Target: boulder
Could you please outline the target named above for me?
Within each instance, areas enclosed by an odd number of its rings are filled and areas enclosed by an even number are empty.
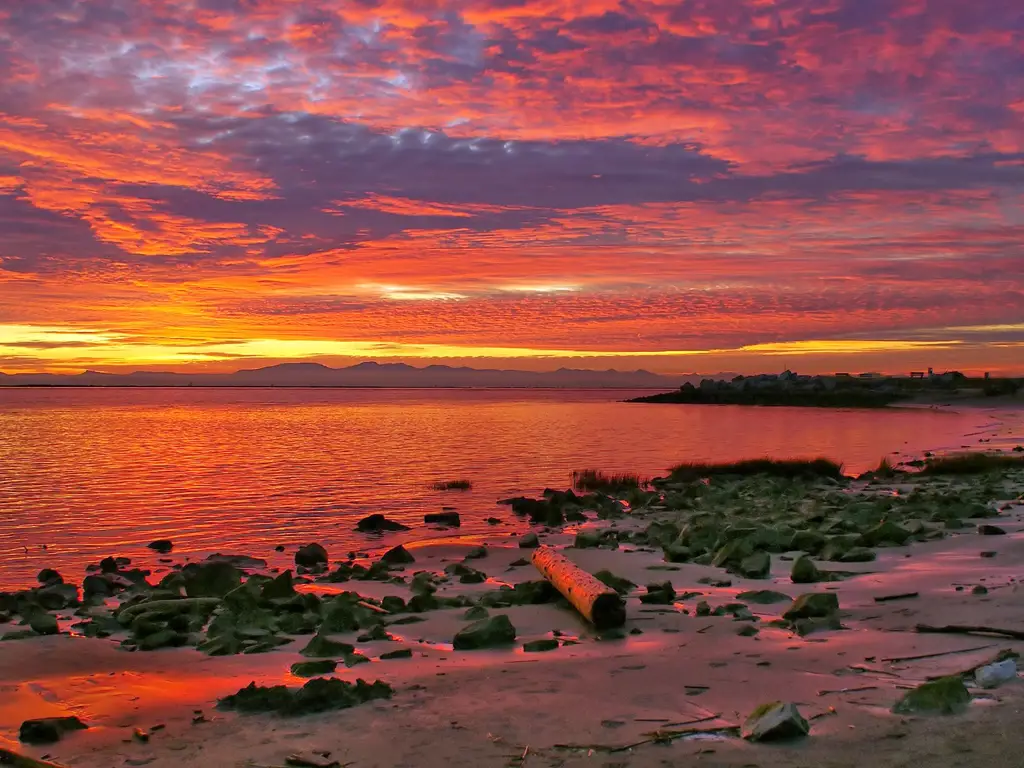
[[[356,525],[356,529],[361,532],[372,532],[401,531],[410,530],[409,527],[392,520],[379,513],[370,515],[360,520]]]
[[[523,643],[523,650],[528,653],[539,652],[545,652],[557,649],[559,646],[559,641],[554,638],[545,638]]]
[[[354,652],[354,648],[351,644],[334,641],[323,635],[317,633],[299,653],[304,656],[311,658],[325,658],[343,656],[350,654]]]
[[[1002,528],[998,526],[990,524],[982,524],[978,526],[977,531],[979,535],[989,536],[996,535],[1005,535],[1006,531]]]
[[[892,712],[899,714],[954,714],[964,710],[971,701],[971,696],[960,675],[954,675],[925,683],[906,693],[894,706]]]
[[[760,551],[752,554],[742,559],[736,569],[740,575],[746,578],[755,579],[765,579],[770,576],[771,568],[771,558],[768,552]]]
[[[657,604],[670,605],[675,601],[676,595],[675,589],[670,581],[659,583],[654,583],[646,585],[646,594],[640,595],[640,602],[647,604]]]
[[[168,539],[160,539],[150,542],[146,547],[160,554],[167,554],[173,551],[173,542]]]
[[[666,562],[673,563],[680,563],[687,562],[692,558],[692,553],[689,547],[675,543],[671,543],[663,547],[663,558]]]
[[[539,547],[539,539],[536,533],[530,532],[520,538],[518,544],[519,548],[532,549]]]
[[[65,733],[89,728],[79,718],[72,716],[66,717],[55,717],[25,720],[21,725],[19,731],[19,740],[28,744],[48,744],[58,742]]]
[[[297,593],[294,588],[293,578],[291,570],[286,570],[276,577],[262,584],[260,588],[260,596],[262,600],[269,601],[288,601],[295,597]]]
[[[326,549],[318,543],[310,543],[299,548],[296,552],[294,559],[297,566],[313,569],[319,568],[327,565],[328,561],[328,553]]]
[[[855,546],[850,549],[839,557],[839,561],[843,563],[850,563],[871,562],[875,560],[877,555],[874,551],[868,548],[859,546]]]
[[[806,736],[810,730],[809,722],[802,717],[794,703],[776,701],[758,707],[747,718],[742,727],[742,738],[752,741],[771,741],[790,740]]]
[[[803,584],[816,583],[828,580],[828,575],[817,568],[813,561],[808,556],[804,555],[797,559],[794,563],[791,572],[791,582],[798,584]]]
[[[429,513],[424,516],[424,523],[436,524],[454,527],[461,527],[461,519],[459,513],[454,511],[444,511],[437,513]]]
[[[809,593],[798,596],[783,615],[784,619],[792,621],[798,619],[827,617],[838,612],[839,606],[837,594],[821,592],[822,593]]]
[[[471,650],[508,645],[514,642],[516,637],[516,631],[507,615],[501,614],[475,622],[462,629],[454,636],[453,645],[455,650]]]
[[[200,564],[187,566],[181,573],[185,579],[185,592],[188,597],[223,597],[241,584],[241,571],[230,563],[221,561],[208,561]]]
[[[865,532],[858,538],[857,545],[866,547],[889,546],[902,546],[908,541],[911,535],[907,530],[889,520],[885,520],[873,528]]]
[[[82,586],[83,596],[86,601],[90,601],[96,598],[103,599],[113,595],[115,590],[110,581],[102,576],[94,574],[89,574],[83,580]]]
[[[384,553],[379,560],[389,565],[402,565],[414,563],[416,558],[402,545],[398,545]]]
[[[44,568],[38,573],[37,578],[39,583],[45,586],[57,585],[63,583],[63,578],[59,572],[50,568]]]
[[[54,635],[59,632],[58,623],[55,615],[39,611],[32,614],[28,620],[28,624],[33,631],[41,635]]]
[[[466,620],[477,621],[488,618],[490,614],[487,608],[477,605],[467,609],[463,616]]]

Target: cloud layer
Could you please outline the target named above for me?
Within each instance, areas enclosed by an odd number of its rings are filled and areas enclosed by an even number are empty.
[[[1024,6],[999,0],[735,0],[459,0],[51,0],[0,8],[0,369],[231,361],[197,351],[254,339],[280,342],[270,359],[359,342],[463,348],[648,353],[715,350],[724,366],[735,361],[721,350],[747,350],[748,367],[773,366],[770,344],[814,344],[870,353],[899,370],[910,359],[895,341],[948,340],[948,364],[1009,370],[1019,358],[1024,301]]]

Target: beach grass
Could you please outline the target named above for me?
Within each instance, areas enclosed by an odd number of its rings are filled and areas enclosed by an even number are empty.
[[[997,471],[1017,469],[1024,469],[1024,455],[997,454],[976,452],[956,454],[930,458],[926,462],[921,471],[921,475],[962,475],[979,474]]]
[[[594,469],[585,469],[573,471],[573,485],[580,490],[589,491],[621,491],[631,489],[638,489],[648,485],[649,480],[639,475],[630,473],[607,473],[603,471]]]
[[[807,479],[824,478],[843,479],[842,465],[827,458],[782,460],[763,458],[721,463],[687,462],[670,468],[669,480],[693,480],[718,476],[746,476],[764,475],[789,479]]]
[[[440,491],[469,491],[472,487],[472,482],[465,479],[436,482],[431,486],[433,490]]]

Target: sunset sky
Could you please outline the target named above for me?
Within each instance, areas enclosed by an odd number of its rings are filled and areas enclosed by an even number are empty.
[[[7,372],[154,369],[223,371],[301,357],[338,365],[369,359],[525,368],[586,367],[715,372],[947,369],[1024,373],[1024,2],[1007,0],[20,0],[0,4],[0,369]]]

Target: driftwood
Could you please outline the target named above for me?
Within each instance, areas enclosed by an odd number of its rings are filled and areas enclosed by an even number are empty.
[[[920,633],[970,634],[982,634],[1003,636],[1019,640],[1024,640],[1024,631],[1020,630],[1006,629],[982,626],[962,625],[956,625],[934,626],[923,624],[918,624],[915,629]]]
[[[607,586],[591,574],[579,568],[567,558],[548,547],[540,547],[532,554],[532,562],[538,570],[573,606],[584,617],[599,629],[621,627],[625,622],[626,616],[624,603],[620,595],[613,589]]]

